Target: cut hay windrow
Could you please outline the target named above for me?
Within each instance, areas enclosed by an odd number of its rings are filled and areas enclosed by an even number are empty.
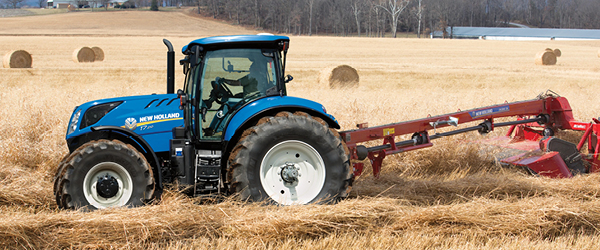
[[[557,56],[555,55],[553,51],[544,51],[536,54],[535,60],[535,64],[538,65],[555,65],[557,61]]]
[[[95,55],[95,61],[103,61],[105,56],[103,50],[99,47],[95,46],[91,48],[93,51]]]
[[[17,51],[12,51],[6,54],[3,59],[3,64],[4,68],[31,68],[32,66],[32,58],[30,54],[26,51],[22,50],[15,50]]]
[[[88,47],[83,47],[76,49],[73,53],[73,58],[72,56],[73,61],[77,63],[77,62],[81,63],[82,62],[94,62],[96,57],[94,52],[95,51]]]
[[[322,85],[326,85],[330,88],[348,88],[357,87],[359,83],[359,76],[357,70],[350,66],[346,65],[340,65],[336,67],[329,67],[322,70],[320,74],[319,81]]]
[[[147,244],[165,243],[202,238],[240,240],[250,243],[284,241],[292,237],[307,240],[349,234],[358,236],[370,233],[381,234],[390,233],[401,235],[405,233],[418,232],[437,235],[492,238],[496,237],[517,236],[539,239],[577,234],[590,235],[597,231],[599,208],[598,199],[575,202],[559,197],[549,200],[539,197],[528,198],[518,201],[477,198],[471,201],[445,205],[413,206],[401,201],[387,198],[363,198],[345,201],[335,206],[323,206],[315,205],[280,207],[239,203],[228,201],[213,205],[195,205],[188,198],[168,197],[159,205],[130,209],[111,209],[89,213],[79,212],[62,212],[50,209],[41,210],[35,213],[7,208],[0,208],[0,212],[7,215],[0,218],[0,248],[18,248],[23,245],[32,248],[82,248],[94,246],[113,246],[117,248],[129,246],[143,246]]]

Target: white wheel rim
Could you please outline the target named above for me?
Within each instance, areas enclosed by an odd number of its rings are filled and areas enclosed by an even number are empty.
[[[99,209],[110,207],[116,207],[125,205],[129,200],[131,198],[133,189],[132,178],[124,167],[114,162],[102,162],[91,168],[85,176],[83,186],[84,195],[89,204]],[[102,177],[106,176],[107,174],[113,177],[117,180],[119,188],[118,192],[113,197],[105,198],[101,197],[96,190],[97,180]]]
[[[314,148],[305,142],[294,140],[287,140],[279,143],[271,148],[267,153],[262,160],[260,168],[260,180],[263,188],[268,196],[275,201],[283,205],[306,204],[312,201],[321,191],[324,185],[326,173],[325,165],[321,156]],[[295,168],[292,171],[297,173],[297,181],[291,182],[282,177],[282,172],[285,168],[290,169]],[[283,173],[287,177],[287,173]]]

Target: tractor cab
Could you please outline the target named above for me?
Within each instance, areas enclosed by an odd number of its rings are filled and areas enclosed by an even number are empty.
[[[181,62],[185,76],[184,89],[177,92],[181,98],[185,116],[192,119],[186,119],[186,129],[193,141],[214,142],[222,141],[226,125],[234,113],[242,107],[257,99],[272,96],[282,96],[286,95],[285,83],[292,78],[288,76],[287,81],[284,77],[285,57],[289,43],[289,38],[283,36],[265,35],[248,35],[244,36],[228,36],[204,38],[193,41],[183,48],[182,52],[187,56]]]

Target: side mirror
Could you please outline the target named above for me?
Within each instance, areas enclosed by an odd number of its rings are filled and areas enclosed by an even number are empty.
[[[284,79],[284,83],[287,83],[293,80],[293,77],[291,75],[287,75],[285,81]]]
[[[193,47],[192,48],[192,52],[190,55],[190,67],[194,67],[199,64],[200,60],[200,53],[203,49],[199,46],[195,46]]]
[[[183,110],[185,105],[186,105],[188,101],[187,99],[187,95],[183,92],[184,91],[180,89],[177,91],[177,95],[180,100],[180,104],[179,109],[182,110]]]
[[[234,67],[233,66],[230,62],[229,60],[228,62],[227,71],[230,73],[234,71]]]
[[[190,60],[189,56],[186,56],[184,59],[180,60],[180,65],[184,66],[183,67],[183,74],[186,75],[189,70],[190,66]]]

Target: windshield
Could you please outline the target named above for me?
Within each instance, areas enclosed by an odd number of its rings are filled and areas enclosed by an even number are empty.
[[[275,66],[273,58],[274,53],[263,51],[259,49],[226,49],[224,50],[210,51],[206,53],[204,63],[203,77],[202,81],[205,87],[203,98],[206,99],[210,93],[212,86],[208,83],[214,80],[220,81],[225,85],[223,89],[229,89],[231,93],[224,93],[227,97],[244,98],[246,102],[252,99],[271,94],[270,92],[275,92],[276,76]]]

